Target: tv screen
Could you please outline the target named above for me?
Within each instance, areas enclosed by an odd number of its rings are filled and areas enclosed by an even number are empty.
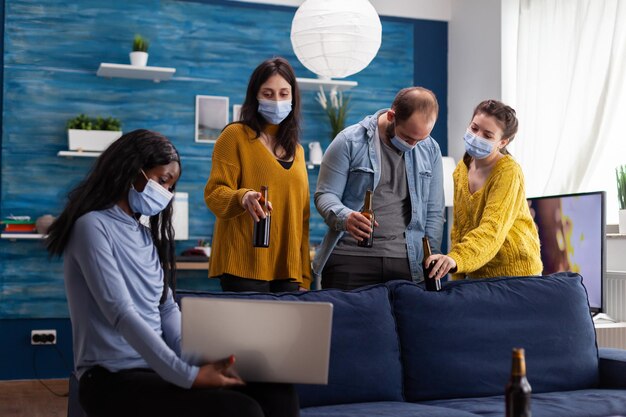
[[[531,198],[528,199],[530,210],[538,229],[539,238],[541,243],[541,256],[543,264],[543,275],[556,272],[569,271],[579,273],[583,278],[583,283],[587,291],[591,310],[595,312],[601,312],[603,308],[602,285],[605,266],[604,258],[605,250],[605,192],[591,192]]]

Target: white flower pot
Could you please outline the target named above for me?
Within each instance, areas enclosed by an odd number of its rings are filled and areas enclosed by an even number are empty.
[[[147,65],[148,57],[148,53],[146,52],[138,51],[134,51],[129,54],[130,55],[130,59],[131,65],[136,66],[145,66]]]
[[[68,144],[69,150],[80,151],[92,151],[99,152],[103,151],[115,140],[122,136],[122,132],[120,131],[83,130],[79,129],[68,129]]]
[[[626,234],[626,209],[623,209],[619,210],[619,233],[622,234]]]

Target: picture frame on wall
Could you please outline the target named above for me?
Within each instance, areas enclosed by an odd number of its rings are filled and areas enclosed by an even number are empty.
[[[195,142],[204,143],[215,143],[223,128],[228,124],[229,110],[229,97],[218,96],[196,95]]]
[[[233,105],[232,113],[233,115],[232,122],[235,122],[240,120],[241,109],[242,105],[240,104],[237,104]]]

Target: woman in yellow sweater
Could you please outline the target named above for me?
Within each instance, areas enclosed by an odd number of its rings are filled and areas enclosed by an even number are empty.
[[[223,130],[214,147],[211,172],[204,193],[205,202],[216,217],[212,245],[209,276],[220,278],[223,291],[283,292],[309,288],[311,280],[309,246],[310,195],[303,148],[299,143],[300,97],[295,75],[289,63],[284,58],[273,58],[263,62],[254,71],[249,81],[245,100],[242,105],[240,121],[230,124]],[[261,206],[261,186],[268,186],[268,204],[271,215],[269,248],[252,247],[254,223],[267,216]]]
[[[451,232],[452,248],[448,255],[433,255],[426,260],[427,264],[436,261],[430,274],[439,280],[449,272],[454,272],[453,279],[540,275],[542,271],[538,233],[530,213],[525,194],[524,178],[521,167],[505,149],[517,133],[518,123],[515,112],[512,108],[498,101],[486,99],[475,108],[472,120],[464,137],[466,153],[454,171],[454,221]]]

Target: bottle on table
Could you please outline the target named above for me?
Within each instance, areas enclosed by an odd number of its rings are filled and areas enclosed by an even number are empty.
[[[265,218],[260,218],[259,221],[254,223],[253,236],[253,246],[255,247],[268,248],[270,243],[270,234],[271,218],[268,203],[268,187],[264,185],[260,188],[261,195],[259,202],[266,216]]]
[[[423,267],[425,287],[427,291],[437,291],[441,290],[441,280],[429,277],[431,271],[436,261],[431,261],[430,265],[426,265],[426,260],[430,257],[432,253],[430,245],[428,236],[424,236],[422,239],[424,256],[422,264]]]
[[[531,417],[531,387],[526,376],[525,353],[523,348],[513,348],[512,355],[512,362],[511,375],[509,381],[506,386],[505,393],[505,397],[506,417]]]
[[[368,237],[356,243],[360,247],[371,248],[373,245],[373,231],[375,219],[375,215],[373,209],[373,193],[371,190],[367,190],[365,195],[364,202],[364,208],[360,213],[364,216],[370,220],[370,227],[372,231],[370,232]]]

